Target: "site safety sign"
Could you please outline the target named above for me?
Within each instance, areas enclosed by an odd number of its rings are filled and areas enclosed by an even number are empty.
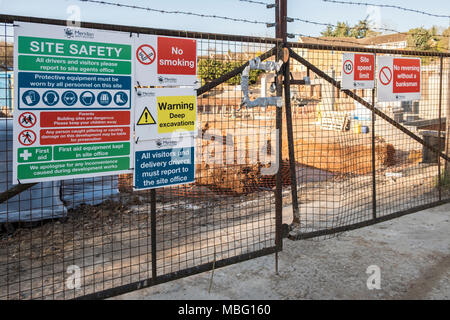
[[[370,89],[374,88],[375,59],[373,54],[365,54],[347,53],[343,53],[342,66],[342,79],[341,88],[350,90],[355,89]]]
[[[195,138],[191,136],[174,138],[166,138],[142,142],[135,144],[135,151],[134,190],[150,189],[190,183],[194,182],[195,176]]]
[[[98,176],[130,172],[132,132],[132,107],[133,42],[128,33],[123,33],[80,28],[16,22],[15,27],[14,67],[16,83],[14,105],[13,182],[25,183]]]
[[[379,56],[377,59],[377,98],[379,102],[410,100],[419,100],[421,97],[421,62],[420,58],[409,58],[385,56]]]
[[[197,47],[196,40],[192,39],[167,37],[151,35],[141,35],[135,36],[134,45],[134,50],[136,77],[137,83],[143,86],[178,86],[183,85],[192,86],[197,83]]]
[[[134,117],[135,121],[135,141],[139,141],[152,140],[177,136],[195,136],[197,128],[197,99],[195,90],[191,88],[140,88],[136,92],[135,113]]]

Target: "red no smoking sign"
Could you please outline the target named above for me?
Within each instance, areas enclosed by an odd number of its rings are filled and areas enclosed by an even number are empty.
[[[185,38],[167,37],[151,35],[140,35],[134,44],[135,56],[137,60],[135,64],[135,80],[144,86],[170,86],[187,85],[191,86],[197,84],[197,45],[196,40]]]
[[[136,51],[136,57],[139,62],[144,65],[149,65],[153,63],[155,61],[156,57],[156,53],[153,47],[147,44],[142,44]]]
[[[196,44],[195,40],[178,38],[172,38],[158,37],[158,74],[167,74],[190,75],[196,75]]]

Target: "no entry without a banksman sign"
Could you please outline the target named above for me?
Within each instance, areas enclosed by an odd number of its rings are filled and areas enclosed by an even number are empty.
[[[14,103],[13,181],[25,183],[98,176],[130,172],[131,145],[132,65],[132,40],[127,33],[17,22],[15,26],[15,61],[16,97]]]

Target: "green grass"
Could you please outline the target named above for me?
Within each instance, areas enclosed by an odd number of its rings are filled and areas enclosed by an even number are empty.
[[[436,178],[436,186],[439,187],[446,189],[450,189],[450,174],[443,172],[442,174],[441,172],[441,177],[440,182],[438,178]]]

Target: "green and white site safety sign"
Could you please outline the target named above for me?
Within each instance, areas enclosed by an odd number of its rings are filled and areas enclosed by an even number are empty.
[[[132,129],[132,100],[133,86],[132,39],[126,33],[17,22],[15,26],[15,59],[14,63],[17,97],[14,101],[13,181],[22,183],[37,182],[78,177],[90,177],[130,172]]]
[[[13,183],[27,183],[130,173],[138,174],[136,189],[152,188],[194,182],[195,135],[197,128],[197,113],[195,85],[197,81],[197,48],[195,39],[162,37],[155,35],[139,36],[131,33],[20,22],[15,22],[14,71],[15,80],[13,155]],[[136,89],[138,80],[142,86],[186,86],[182,88]],[[149,155],[156,157],[167,154],[171,156],[157,161],[144,158]],[[153,165],[167,166],[166,170],[155,171]],[[188,143],[174,139],[174,135],[186,137]],[[182,154],[186,159],[178,159]],[[136,162],[140,166],[136,172]],[[140,159],[135,162],[137,153]]]

